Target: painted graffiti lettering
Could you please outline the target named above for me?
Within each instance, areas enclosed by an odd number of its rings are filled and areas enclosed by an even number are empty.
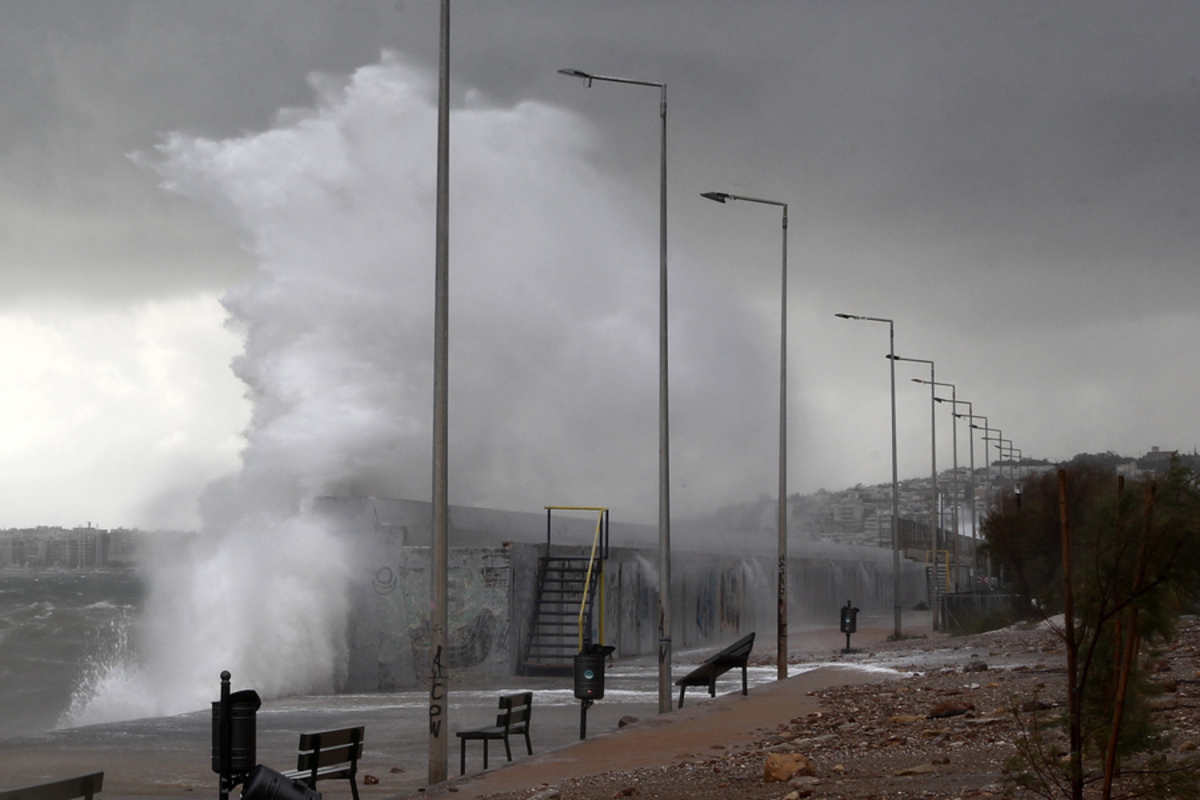
[[[430,734],[435,738],[440,738],[441,734],[442,720],[440,719],[441,713],[441,706],[436,705],[430,707]]]
[[[429,718],[429,725],[430,735],[435,739],[441,737],[443,718],[443,705],[439,702],[446,697],[445,671],[442,661],[442,650],[440,644],[432,659]]]

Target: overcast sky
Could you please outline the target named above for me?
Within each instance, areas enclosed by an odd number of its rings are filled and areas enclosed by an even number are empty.
[[[1062,461],[1080,452],[1196,448],[1200,326],[1200,5],[1190,2],[804,2],[481,0],[453,6],[451,161],[451,502],[535,511],[548,504],[610,505],[621,519],[654,520],[657,495],[658,90],[578,81],[556,73],[565,67],[668,84],[673,513],[684,516],[776,491],[780,221],[777,207],[706,202],[699,192],[723,191],[789,203],[790,492],[890,480],[887,326],[835,319],[838,312],[894,319],[897,354],[936,362],[936,372],[1026,456]],[[193,528],[254,497],[302,507],[314,494],[348,492],[429,498],[437,4],[434,0],[8,0],[0,5],[0,407],[0,528],[41,524]],[[897,365],[900,475],[929,474],[931,404],[925,363]],[[938,467],[952,463],[950,410],[937,407]],[[960,427],[959,462],[967,463],[966,428]]]

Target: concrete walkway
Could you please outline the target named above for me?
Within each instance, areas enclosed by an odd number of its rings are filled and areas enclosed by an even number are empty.
[[[544,784],[553,785],[569,778],[669,764],[679,759],[748,744],[764,732],[819,708],[811,693],[818,688],[884,680],[884,674],[845,667],[824,667],[780,681],[756,686],[745,697],[738,691],[711,699],[701,692],[695,701],[667,714],[651,716],[632,724],[540,755],[518,757],[512,763],[403,797],[439,796],[453,791],[455,797],[469,800],[493,793],[534,789]]]

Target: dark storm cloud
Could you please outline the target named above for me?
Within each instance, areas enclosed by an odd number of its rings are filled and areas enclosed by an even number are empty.
[[[761,422],[752,442],[740,414],[770,420],[770,402],[747,407],[745,395],[769,397],[777,316],[778,218],[752,209],[707,203],[697,194],[719,189],[789,202],[797,491],[886,478],[886,386],[879,333],[833,320],[838,310],[896,318],[901,353],[937,359],[939,376],[1030,443],[1026,451],[1061,459],[1083,450],[1189,447],[1196,314],[1200,154],[1200,6],[1187,2],[868,2],[481,0],[453,3],[451,67],[455,108],[514,108],[530,100],[581,116],[579,156],[612,181],[639,237],[654,236],[658,161],[658,93],[600,84],[590,88],[555,71],[565,66],[668,83],[673,369],[711,378],[704,390],[676,398],[680,481],[701,486],[704,457],[682,432],[706,426],[729,434],[728,449],[768,455],[745,485],[770,487],[771,425]],[[94,304],[110,309],[205,292],[211,300],[254,272],[256,261],[244,248],[247,231],[205,205],[163,191],[145,156],[172,131],[219,141],[258,134],[311,108],[321,82],[336,84],[389,49],[432,76],[437,56],[437,4],[429,0],[193,2],[186,0],[25,0],[0,6],[0,295],[4,308]],[[902,394],[902,469],[916,475],[927,452],[923,397]],[[735,315],[750,309],[759,327],[739,343],[722,342],[723,306],[702,293],[706,281],[724,287]],[[721,383],[729,359],[745,363],[747,341],[760,348],[760,367],[738,392]],[[611,203],[581,191],[569,201],[580,220]],[[474,186],[460,186],[451,204],[487,200]]]
[[[129,161],[128,154],[151,147],[166,130],[188,130],[211,135],[227,135],[268,125],[279,109],[311,101],[307,75],[315,69],[340,74],[377,59],[399,17],[390,4],[257,2],[97,2],[12,2],[0,6],[0,63],[7,78],[0,87],[2,219],[0,292],[9,306],[23,298],[73,297],[118,305],[161,295],[224,287],[249,265],[223,227],[213,223],[203,210],[170,200],[157,188],[153,176]]]

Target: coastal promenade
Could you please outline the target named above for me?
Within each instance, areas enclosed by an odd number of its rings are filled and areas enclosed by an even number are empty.
[[[803,664],[793,667],[793,678],[776,681],[772,641],[761,637],[752,662],[750,695],[740,695],[740,674],[728,673],[718,685],[718,697],[711,701],[703,691],[690,691],[685,707],[665,715],[657,714],[656,664],[644,658],[609,666],[605,697],[587,712],[587,740],[580,741],[580,703],[574,699],[570,678],[509,678],[490,686],[463,689],[451,685],[450,731],[491,723],[498,694],[525,688],[536,692],[532,730],[534,756],[525,755],[523,743],[514,743],[514,762],[505,763],[502,745],[491,747],[490,770],[481,773],[481,747],[469,746],[467,776],[458,777],[458,739],[450,735],[449,782],[427,789],[428,740],[425,731],[428,703],[424,693],[289,698],[265,701],[256,717],[257,761],[280,770],[293,768],[298,733],[361,724],[366,726],[365,752],[360,764],[360,792],[365,800],[450,794],[466,799],[499,792],[526,790],[572,777],[667,763],[685,753],[748,742],[759,731],[816,709],[810,692],[823,687],[884,680],[888,673],[836,661],[845,638],[834,628],[815,630],[793,629],[793,652],[804,651]],[[211,771],[211,710],[182,715],[77,728],[0,741],[0,789],[94,771],[106,772],[102,800],[148,800],[217,795],[217,775]],[[891,630],[866,619],[852,643],[859,651],[885,639]],[[681,675],[710,653],[706,651],[677,653],[676,673]],[[915,614],[908,624],[915,635],[928,635],[928,615]],[[350,795],[343,782],[320,787],[326,798]],[[639,722],[619,728],[619,721],[630,716]],[[234,675],[233,689],[254,688],[240,685]],[[214,701],[220,688],[214,679]]]

